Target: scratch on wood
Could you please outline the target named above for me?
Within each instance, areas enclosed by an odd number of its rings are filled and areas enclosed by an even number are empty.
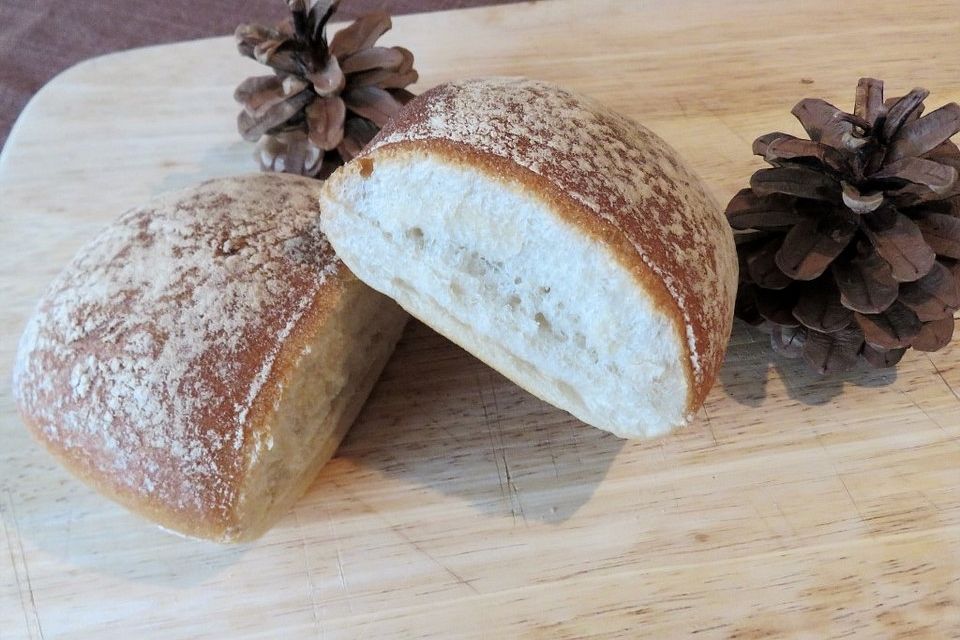
[[[324,517],[330,534],[334,542],[337,564],[339,582],[344,592],[347,607],[352,615],[354,612],[350,589],[345,577],[342,559],[342,550],[340,542],[340,537],[334,526],[334,520],[332,516],[329,512],[325,512]],[[345,490],[343,486],[334,479],[334,483],[340,490]],[[372,511],[372,509],[364,504],[364,507]]]
[[[960,402],[960,395],[948,382],[945,378],[942,372],[927,353],[925,353],[925,358],[929,361],[937,375],[943,383],[956,399]]]
[[[390,524],[390,528],[406,542],[416,550],[429,559],[457,581],[460,584],[466,587],[475,594],[480,595],[480,592],[472,584],[435,557],[422,547],[415,541],[409,537],[397,526]]]
[[[790,530],[792,537],[797,538],[797,532],[783,511],[781,506],[778,501],[773,501],[776,507],[779,514]]]
[[[484,396],[482,384],[478,375],[476,376],[477,390],[484,418],[484,424],[487,429],[492,455],[496,466],[499,485],[501,496],[505,502],[509,500],[503,480],[503,474],[500,468],[501,460],[499,453],[498,446],[494,435],[493,424],[489,412],[487,403]]]
[[[815,439],[825,453],[835,474],[842,486],[849,500],[853,506],[861,522],[867,522],[867,518],[865,518],[852,494],[847,486],[842,474],[834,461],[833,455],[825,445],[822,440],[821,436],[819,432],[815,432]]]
[[[712,107],[705,101],[700,101],[701,105],[706,112],[715,119],[726,129],[733,134],[736,138],[740,140],[748,147],[752,146],[752,140],[748,140],[740,133],[733,128],[722,116],[718,110]]]
[[[511,510],[515,524],[518,512],[521,519],[526,526],[527,522],[522,504],[519,488],[513,480],[508,466],[505,447],[503,445],[503,431],[501,415],[495,382],[491,379],[491,389],[494,405],[494,421],[496,425],[500,447],[499,449],[503,464],[505,481],[509,494],[511,506]]]
[[[3,499],[0,503],[0,520],[3,524],[4,532],[11,559],[11,563],[19,595],[26,628],[30,638],[39,638],[43,640],[44,636],[30,577],[26,556],[23,546],[13,500],[9,490],[4,490]],[[7,522],[12,523],[12,531]]]
[[[705,405],[702,408],[704,414],[706,418],[707,426],[713,441],[714,447],[719,447],[719,443],[713,426],[712,419]]]
[[[671,481],[669,485],[673,499],[674,509],[679,511],[680,507],[680,499],[675,482]],[[668,461],[668,457],[665,451],[665,447],[662,438],[659,444],[658,449],[662,461],[666,462]]]
[[[326,636],[325,629],[319,609],[319,604],[316,598],[316,593],[317,589],[310,566],[306,540],[300,515],[298,510],[294,508],[294,514],[296,526],[296,530],[298,534],[303,558],[303,564],[308,586],[313,618],[317,632],[319,632],[321,638]]]
[[[344,488],[345,491],[350,494],[351,499],[363,508],[366,512],[371,514],[386,525],[389,529],[415,550],[430,560],[452,577],[460,584],[466,587],[475,594],[480,595],[480,593],[472,584],[435,557],[422,547],[415,541],[405,534],[401,527],[389,521],[385,516],[370,505],[356,494]],[[338,560],[339,558],[339,544],[338,546]]]
[[[907,393],[897,387],[897,391],[904,397],[929,420],[938,427],[940,431],[944,433],[945,437],[951,442],[960,448],[960,442],[954,437],[950,435],[943,424],[932,416]]]
[[[849,489],[844,479],[842,474],[836,473],[837,477],[842,485],[845,492],[858,515],[862,523],[867,521],[864,515],[861,511],[857,503]]]
[[[504,469],[505,482],[510,492],[511,504],[511,512],[514,517],[514,524],[516,521],[516,516],[518,512],[525,525],[527,522],[520,497],[520,493],[519,489],[513,481],[511,476],[509,467],[506,458],[505,450],[501,447],[500,452]]]
[[[483,387],[478,374],[477,379],[477,387],[484,418],[497,471],[501,496],[508,505],[515,525],[516,525],[518,515],[526,526],[527,522],[522,503],[519,489],[513,480],[507,460],[506,451],[503,441],[503,431],[498,398],[495,384],[491,377],[490,386],[493,403],[493,414],[490,413],[483,391]]]
[[[775,540],[780,548],[786,548],[783,542],[782,537],[773,527],[768,519],[760,510],[752,500],[751,505],[754,511],[760,518],[763,523],[765,528],[770,535],[770,539]]]

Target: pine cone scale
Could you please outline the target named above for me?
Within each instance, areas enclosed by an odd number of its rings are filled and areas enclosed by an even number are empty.
[[[884,162],[891,163],[902,158],[920,156],[934,149],[960,131],[960,106],[955,103],[951,103],[911,122],[904,124],[891,141],[891,145]]]
[[[305,112],[308,124],[309,133],[308,138],[323,151],[334,150],[341,142],[344,135],[344,124],[346,113],[346,108],[343,100],[338,96],[315,101],[307,107]]]
[[[899,285],[893,277],[888,263],[872,251],[870,255],[855,258],[846,262],[840,261],[833,263],[831,271],[839,290],[841,304],[850,310],[868,314],[881,312],[892,304],[897,299],[899,292]]]
[[[858,84],[856,92],[854,114],[866,122],[875,122],[880,114],[883,107],[883,81],[871,78],[861,78]]]
[[[939,320],[952,315],[960,308],[960,285],[950,272],[948,268],[937,262],[927,275],[915,282],[902,285],[899,290],[899,300],[916,313],[920,320],[925,322]]]
[[[955,327],[955,321],[953,317],[949,317],[938,321],[930,322],[925,324],[918,335],[913,339],[911,347],[919,351],[928,352],[934,352],[939,350],[948,345],[952,339]]]
[[[373,69],[397,70],[404,64],[404,54],[395,48],[377,47],[372,47],[344,58],[341,67],[344,73],[356,73]]]
[[[805,219],[793,227],[784,238],[783,244],[776,255],[776,264],[785,275],[795,280],[807,281],[816,279],[825,271],[847,246],[856,232],[856,226],[838,216],[820,219]]]
[[[761,196],[780,194],[816,200],[832,202],[840,199],[840,184],[829,176],[810,168],[797,166],[790,166],[759,170],[751,178],[751,187],[756,195]]]
[[[776,194],[762,198],[756,196],[751,189],[743,189],[732,199],[727,209],[727,215],[729,223],[735,230],[788,228],[800,222],[802,217],[795,204],[791,199]]]
[[[359,18],[354,23],[338,32],[330,42],[330,51],[333,56],[340,58],[344,58],[364,49],[371,47],[384,34],[392,28],[392,24],[389,14],[379,12],[366,15]]]
[[[924,213],[916,222],[925,241],[937,255],[949,258],[960,259],[960,218],[950,215],[938,213]]]
[[[812,369],[821,375],[829,375],[842,373],[851,369],[856,365],[863,343],[862,337],[857,331],[848,329],[832,333],[808,332],[805,337],[802,354],[803,358]]]
[[[364,86],[352,88],[344,92],[343,97],[348,109],[381,127],[388,121],[404,106],[387,91],[374,86]]]
[[[896,302],[879,314],[868,314],[854,313],[854,320],[862,331],[866,342],[875,347],[885,349],[905,348],[910,346],[912,340],[920,333],[922,325],[916,314],[900,302]]]
[[[313,72],[305,73],[303,77],[312,84],[314,90],[320,98],[326,98],[340,93],[344,88],[346,84],[346,77],[339,65],[337,58],[330,56],[320,70]]]
[[[908,95],[897,99],[893,99],[883,119],[879,136],[881,141],[886,142],[891,140],[903,126],[918,119],[924,110],[923,102],[929,94],[925,89],[913,89]]]
[[[798,120],[813,141],[820,142],[838,149],[845,149],[847,137],[852,133],[853,127],[850,115],[844,113],[836,107],[820,99],[806,99],[800,101],[791,112]]]
[[[348,161],[357,156],[376,134],[378,129],[373,123],[368,120],[361,118],[355,118],[346,120],[344,127],[344,137],[337,149],[341,156]]]
[[[853,322],[853,312],[842,305],[835,285],[828,284],[824,286],[807,286],[800,295],[793,309],[793,315],[801,324],[809,329],[825,333],[832,333],[848,328]]]
[[[890,264],[894,279],[900,282],[912,282],[922,277],[932,268],[937,255],[924,240],[920,228],[909,218],[898,211],[893,225],[885,228],[875,228],[870,224],[863,225],[863,230],[874,246],[878,254]]]
[[[887,368],[895,366],[902,358],[906,352],[906,348],[901,348],[885,350],[875,348],[868,344],[865,344],[860,356],[874,368]]]
[[[249,141],[257,141],[262,136],[287,122],[309,104],[315,98],[304,91],[287,99],[275,103],[259,111],[254,115],[245,110],[241,111],[238,117],[238,128],[243,138]]]
[[[887,165],[885,168],[870,176],[871,180],[884,179],[900,180],[925,187],[938,195],[943,195],[949,193],[956,183],[958,175],[957,168],[927,159],[918,157],[907,157]]]

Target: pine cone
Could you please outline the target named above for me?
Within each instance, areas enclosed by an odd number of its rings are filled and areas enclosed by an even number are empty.
[[[337,33],[328,44],[324,29],[340,1],[288,0],[293,21],[276,28],[248,25],[238,26],[235,36],[240,53],[274,69],[274,75],[251,77],[239,85],[233,97],[244,106],[238,117],[238,129],[246,140],[259,142],[256,155],[262,170],[277,171],[324,177],[341,164],[353,158],[400,108],[415,96],[403,88],[417,81],[413,53],[401,47],[376,47],[374,42],[392,27],[390,17],[384,13],[367,14]]]
[[[934,352],[950,342],[954,327],[953,313],[960,307],[960,149],[949,139],[960,130],[960,106],[953,102],[921,117],[927,90],[915,89],[904,97],[884,100],[882,81],[866,78],[859,81],[853,115],[819,99],[802,99],[792,111],[810,137],[809,141],[776,131],[756,139],[752,150],[774,167],[756,171],[748,188],[737,193],[725,211],[736,234],[741,274],[736,316],[770,332],[772,348],[786,357],[801,357],[821,375],[853,368],[860,357],[876,368],[894,366],[908,348]]]

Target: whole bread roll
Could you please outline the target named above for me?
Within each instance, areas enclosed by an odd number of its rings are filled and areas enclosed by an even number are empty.
[[[667,144],[643,127],[589,99],[541,82],[514,78],[493,78],[442,84],[417,98],[380,132],[359,158],[339,170],[322,189],[323,228],[340,257],[362,280],[535,395],[590,424],[624,437],[654,436],[686,423],[703,401],[721,365],[730,331],[737,280],[736,252],[731,231],[702,184]]]
[[[14,375],[14,392],[22,416],[39,440],[81,479],[135,511],[183,534],[223,541],[238,541],[256,537],[288,510],[335,451],[393,349],[408,316],[396,304],[359,282],[337,258],[317,226],[319,182],[278,173],[213,180],[125,214],[85,247],[47,289],[21,340]]]

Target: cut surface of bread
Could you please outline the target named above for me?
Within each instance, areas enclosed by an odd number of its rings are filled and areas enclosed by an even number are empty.
[[[340,169],[323,188],[323,228],[339,255],[362,280],[535,395],[590,424],[625,437],[654,437],[687,422],[713,382],[729,334],[736,283],[736,263],[732,237],[714,203],[668,147],[648,132],[588,101],[542,83],[518,79],[488,79],[441,86],[420,97],[377,137],[358,160]],[[604,178],[602,154],[620,154],[637,163],[635,169],[611,158]],[[610,182],[609,175],[620,175],[603,190],[586,182]],[[570,153],[579,145],[589,159]]]
[[[584,421],[626,435],[637,429],[644,435],[654,435],[684,419],[687,397],[681,352],[672,321],[659,312],[605,247],[556,215],[548,203],[530,195],[519,185],[506,186],[496,177],[436,154],[412,152],[411,156],[387,153],[377,158],[374,170],[356,192],[344,193],[327,228],[338,237],[338,250],[360,277],[398,302],[401,306],[546,401],[568,411]]]
[[[332,455],[356,415],[401,333],[407,316],[395,303],[361,283],[337,258],[318,227],[317,181],[277,173],[214,180],[184,192],[164,197],[124,215],[86,246],[48,288],[21,339],[14,375],[14,392],[21,414],[39,440],[73,472],[105,494],[177,533],[223,541],[247,540],[261,534],[290,507]]]

